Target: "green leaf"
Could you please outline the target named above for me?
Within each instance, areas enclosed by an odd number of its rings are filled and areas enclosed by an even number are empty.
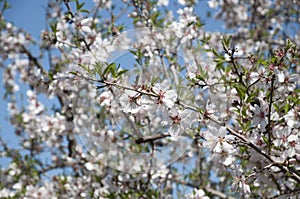
[[[244,123],[243,127],[243,131],[246,132],[248,132],[251,128],[251,121],[250,120],[248,121],[245,123]]]
[[[247,98],[245,101],[246,103],[250,103],[253,102],[256,96],[257,95],[255,95],[251,93]]]
[[[242,98],[242,100],[245,99],[246,92],[246,88],[238,84],[235,86],[235,88],[241,100]]]
[[[110,72],[114,78],[115,76],[116,78],[116,64],[114,63],[110,63],[104,70],[102,76],[109,74],[107,73]]]
[[[10,4],[6,1],[4,3],[3,10],[5,10],[11,8]]]
[[[71,71],[69,73],[74,75],[77,76],[77,72]],[[50,76],[50,73],[49,74]]]
[[[95,73],[99,75],[100,78],[102,75],[102,66],[100,62],[96,62],[94,65],[94,71],[97,72]]]
[[[105,76],[109,71],[109,69],[110,65],[108,65],[104,70],[102,74],[102,76]]]
[[[214,49],[212,49],[213,54],[217,57],[219,58],[223,58],[224,57],[220,54]]]
[[[80,4],[78,0],[76,0],[76,10],[79,11],[85,4],[85,2],[81,3]]]
[[[246,153],[247,151],[247,147],[243,146],[240,146],[239,148],[241,152],[242,153]]]
[[[219,70],[224,70],[225,69],[224,66],[224,60],[217,59],[213,61],[217,63],[216,65],[216,68]]]
[[[129,50],[130,53],[136,56],[137,55],[137,51],[131,50]]]
[[[268,145],[269,143],[268,138],[266,136],[262,136],[264,142]]]
[[[86,71],[90,70],[89,69],[88,66],[80,63],[77,64]]]
[[[284,113],[286,114],[289,110],[289,104],[287,102],[284,107]]]
[[[50,27],[53,33],[56,33],[57,31],[57,22],[51,22],[50,25]]]
[[[113,63],[113,64],[109,69],[111,73],[114,78],[116,77],[116,74],[117,68],[115,63]],[[119,65],[118,66],[119,68]]]
[[[124,70],[120,70],[117,75],[117,77],[118,77],[127,72],[129,70],[125,69]]]
[[[85,9],[81,9],[83,10],[80,10],[80,12],[85,13],[89,13],[89,10]]]
[[[157,11],[153,13],[151,17],[152,21],[155,22],[156,22],[157,18],[161,15],[160,11]]]
[[[291,39],[287,39],[287,43],[286,48],[289,49],[294,47],[295,45],[289,40]]]
[[[51,69],[48,73],[48,76],[50,80],[53,80],[54,78],[54,73]]]
[[[231,38],[232,40],[232,36],[230,34],[227,38],[226,34],[225,36],[223,36],[222,44],[225,51],[226,51],[229,49]]]
[[[94,71],[91,71],[90,67],[84,64],[79,63],[78,65],[82,68],[90,75],[94,75]]]

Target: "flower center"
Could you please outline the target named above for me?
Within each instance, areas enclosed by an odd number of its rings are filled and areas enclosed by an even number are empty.
[[[158,96],[158,100],[157,104],[162,104],[163,103],[163,99],[165,96],[165,91],[164,93],[161,89],[158,95],[160,96]]]
[[[179,124],[181,120],[181,118],[177,115],[175,116],[170,116],[170,117],[172,120],[174,124]]]

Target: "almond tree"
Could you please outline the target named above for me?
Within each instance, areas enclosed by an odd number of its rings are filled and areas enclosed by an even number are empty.
[[[10,198],[234,198],[296,198],[300,191],[300,148],[299,47],[300,3],[296,1],[240,0],[210,0],[206,2],[181,0],[177,2],[165,0],[125,0],[117,2],[106,0],[94,0],[92,8],[77,0],[49,1],[46,14],[48,28],[41,31],[41,39],[35,40],[26,32],[5,19],[2,13],[10,11],[8,1],[1,0],[0,44],[2,76],[10,122],[16,132],[1,131],[16,137],[19,144],[12,147],[1,137],[1,155],[7,162],[7,167],[1,168],[0,196]],[[205,3],[209,6],[215,20],[222,20],[227,32],[208,32],[200,13],[208,11],[202,8]],[[30,46],[38,46],[41,54],[33,54]]]

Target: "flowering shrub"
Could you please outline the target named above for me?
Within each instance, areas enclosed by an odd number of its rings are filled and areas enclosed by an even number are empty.
[[[48,30],[42,30],[40,41],[35,41],[29,34],[13,25],[0,14],[0,44],[2,77],[10,120],[18,140],[18,146],[10,146],[1,138],[1,156],[8,161],[7,167],[1,168],[0,196],[11,198],[206,198],[296,198],[300,191],[300,83],[299,24],[300,5],[297,1],[239,0],[207,0],[208,7],[217,10],[215,19],[223,20],[225,28],[231,33],[208,32],[199,16],[201,2],[181,0],[176,3],[167,0],[151,1],[122,1],[115,5],[109,0],[95,0],[91,10],[85,9],[85,4],[77,0],[65,1],[49,1],[47,11]],[[29,48],[37,44],[42,55],[33,54]],[[1,0],[2,12],[7,12],[8,2]],[[28,103],[22,103],[20,95],[25,95]],[[132,24],[127,24],[122,20],[127,16]],[[45,53],[48,53],[49,63],[45,63]],[[109,15],[103,17],[97,16],[107,11]],[[176,7],[170,10],[167,6]]]

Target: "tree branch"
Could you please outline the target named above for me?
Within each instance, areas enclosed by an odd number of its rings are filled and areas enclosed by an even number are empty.
[[[36,57],[34,57],[28,49],[23,45],[22,44],[22,48],[21,52],[26,54],[28,57],[29,61],[30,61],[40,69],[43,74],[47,74],[42,66]]]
[[[272,153],[271,152],[271,112],[273,100],[274,84],[275,78],[275,74],[272,75],[271,84],[270,96],[269,103],[268,118],[268,122],[266,132],[268,135],[268,154]]]
[[[171,136],[170,135],[169,133],[165,133],[161,134],[157,134],[155,135],[142,137],[138,139],[135,141],[137,145],[138,144],[149,142],[153,142],[153,141],[167,137]]]

